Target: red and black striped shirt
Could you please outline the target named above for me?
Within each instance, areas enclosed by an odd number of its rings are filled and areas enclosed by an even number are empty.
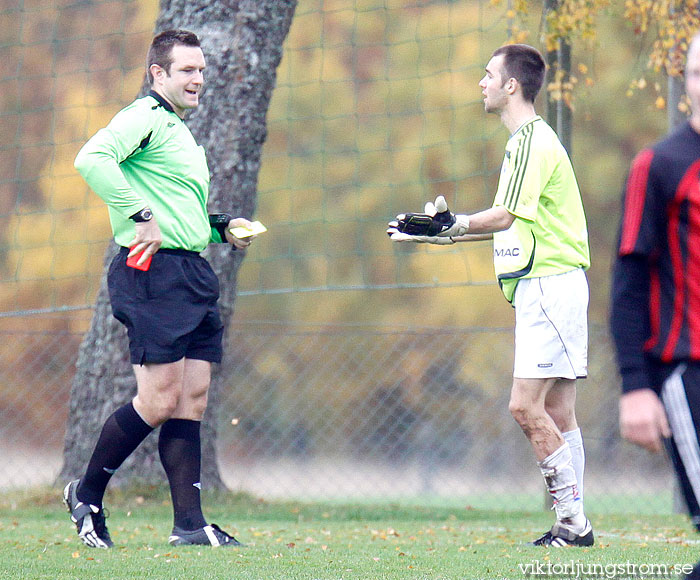
[[[649,370],[656,363],[668,364],[685,360],[700,361],[700,136],[687,121],[657,144],[639,153],[633,162],[625,185],[618,251],[613,274],[611,314],[611,328],[625,391],[656,386]]]

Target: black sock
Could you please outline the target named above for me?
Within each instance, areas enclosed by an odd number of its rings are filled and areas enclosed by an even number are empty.
[[[201,459],[200,422],[186,419],[170,419],[161,426],[158,448],[162,464],[166,472],[170,486],[174,512],[174,525],[184,530],[194,530],[207,525],[202,512],[200,491]]]
[[[77,496],[80,501],[101,507],[106,487],[112,475],[153,429],[141,417],[130,402],[117,410],[106,420],[84,475],[77,490]]]

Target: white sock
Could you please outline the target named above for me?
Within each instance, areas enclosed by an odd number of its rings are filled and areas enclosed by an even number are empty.
[[[584,481],[585,459],[585,453],[582,436],[580,428],[574,430],[562,433],[565,440],[569,445],[571,451],[573,468],[576,474],[579,495],[583,504],[584,498]]]
[[[583,512],[583,508],[578,491],[576,475],[573,467],[571,451],[567,442],[542,461],[538,463],[547,487],[555,502],[554,506],[558,522],[576,533],[583,531],[586,524],[586,518]]]

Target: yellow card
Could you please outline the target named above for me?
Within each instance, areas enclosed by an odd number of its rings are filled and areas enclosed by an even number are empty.
[[[238,238],[244,238],[259,234],[267,231],[267,228],[259,221],[254,221],[249,228],[241,226],[232,228],[229,230],[231,234]]]

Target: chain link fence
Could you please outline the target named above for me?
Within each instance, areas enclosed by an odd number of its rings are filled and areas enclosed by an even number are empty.
[[[384,233],[386,220],[441,193],[465,211],[490,204],[506,138],[496,118],[485,118],[478,83],[492,50],[506,40],[510,3],[475,0],[460,2],[300,2],[286,45],[270,110],[256,214],[271,230],[249,250],[238,284],[237,308],[251,318],[278,322],[236,322],[230,330],[234,367],[218,413],[218,454],[222,477],[230,488],[269,498],[435,501],[501,509],[531,508],[545,503],[542,481],[527,442],[507,411],[512,363],[512,329],[477,326],[498,323],[503,304],[483,297],[494,284],[490,247],[422,249],[391,247]],[[68,405],[76,358],[98,289],[109,228],[105,207],[72,169],[78,148],[136,94],[143,78],[143,60],[158,12],[158,0],[93,0],[89,2],[0,2],[0,13],[7,22],[0,35],[0,49],[9,64],[0,79],[0,116],[9,130],[0,150],[0,423],[0,489],[53,483],[60,469]],[[586,502],[589,510],[665,512],[673,509],[672,473],[664,455],[651,456],[619,440],[617,422],[618,382],[607,330],[593,327],[590,342],[590,378],[580,384],[578,409],[587,449]],[[595,147],[583,150],[577,170],[587,196],[594,242],[609,251],[609,190],[617,190],[622,152],[639,148],[611,138],[593,126]],[[597,96],[612,94],[604,72],[635,58],[598,61],[601,85],[580,103],[593,117],[612,118],[628,104]],[[608,274],[602,249],[591,272],[592,319],[603,320]],[[394,321],[416,321],[418,308],[438,325],[459,310],[463,316],[449,328],[397,326]],[[638,54],[637,44],[624,43],[619,29],[610,28],[618,54]],[[365,318],[369,303],[376,325],[347,323]],[[339,300],[326,310],[319,305],[332,290]],[[422,293],[419,288],[454,289],[451,294]],[[643,127],[631,133],[625,125],[622,132],[646,139]],[[287,319],[320,321],[315,325],[280,321]],[[605,187],[605,174],[614,176],[615,186]],[[406,289],[399,299],[390,289]]]
[[[532,509],[544,504],[543,486],[528,444],[507,410],[512,359],[512,330],[496,328],[419,328],[238,322],[232,329],[234,368],[218,411],[218,453],[222,477],[231,489],[267,498],[382,500],[452,503],[501,509]],[[0,330],[0,381],[15,388],[4,388],[0,416],[0,448],[5,459],[0,476],[2,488],[53,483],[61,464],[66,412],[81,331],[57,329],[27,330],[48,319],[31,322]],[[652,456],[620,441],[617,426],[618,386],[610,342],[604,329],[591,329],[590,378],[580,381],[578,411],[587,449],[586,500],[589,510],[667,512],[673,508],[671,472],[665,456]],[[89,311],[49,317],[51,327],[66,316],[86,322]]]

